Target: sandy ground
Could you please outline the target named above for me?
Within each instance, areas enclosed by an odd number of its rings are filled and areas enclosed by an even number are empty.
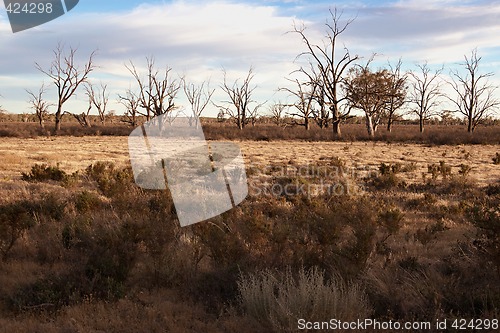
[[[405,166],[415,162],[415,171],[405,174],[409,181],[420,181],[423,173],[427,173],[427,165],[444,161],[452,167],[452,173],[457,174],[461,164],[472,166],[471,177],[482,185],[500,180],[500,166],[493,164],[492,159],[496,152],[500,152],[500,145],[450,146],[432,146],[412,144],[390,144],[378,142],[313,142],[291,141],[257,142],[245,141],[237,143],[241,146],[247,165],[260,168],[272,165],[305,165],[314,164],[321,159],[337,157],[343,160],[348,168],[365,168],[376,170],[381,163],[393,163],[398,162]],[[15,180],[20,178],[20,173],[29,171],[34,163],[58,164],[64,171],[71,172],[80,170],[97,161],[112,161],[120,165],[125,165],[129,162],[127,137],[100,137],[59,137],[30,139],[2,138],[0,142],[0,180]]]

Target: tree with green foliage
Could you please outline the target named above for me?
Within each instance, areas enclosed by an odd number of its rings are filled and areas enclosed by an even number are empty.
[[[364,111],[367,130],[370,137],[374,137],[378,127],[387,109],[395,99],[400,100],[404,99],[406,92],[405,86],[394,85],[395,79],[395,74],[386,69],[381,69],[374,72],[368,67],[373,58],[364,66],[357,66],[350,69],[344,84],[344,89],[349,105],[353,108]]]

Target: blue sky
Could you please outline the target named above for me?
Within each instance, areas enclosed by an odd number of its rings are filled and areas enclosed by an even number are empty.
[[[46,67],[50,65],[53,48],[60,42],[77,48],[82,60],[97,48],[96,64],[100,67],[92,74],[91,80],[97,84],[101,82],[108,84],[110,93],[110,108],[122,113],[120,105],[116,102],[118,94],[133,86],[133,81],[123,65],[131,60],[140,68],[144,66],[146,56],[154,56],[158,66],[170,66],[176,74],[194,82],[210,79],[212,87],[217,88],[222,80],[222,68],[226,69],[230,79],[242,78],[251,65],[255,69],[255,97],[259,102],[285,100],[287,96],[276,91],[279,87],[289,84],[285,78],[299,66],[293,59],[304,49],[297,35],[285,33],[292,29],[293,23],[305,24],[307,33],[315,43],[321,43],[329,8],[335,6],[343,10],[345,19],[356,18],[340,41],[354,54],[358,54],[366,59],[375,51],[378,55],[374,66],[383,66],[387,61],[396,62],[401,56],[405,69],[415,69],[415,63],[426,61],[436,68],[445,65],[445,76],[452,69],[458,69],[463,57],[477,47],[479,55],[483,56],[482,69],[496,74],[495,83],[500,85],[500,69],[500,1],[412,0],[384,1],[361,0],[355,1],[312,1],[296,0],[280,1],[264,0],[242,1],[196,1],[192,0],[150,1],[133,0],[116,1],[80,0],[79,5],[66,15],[39,27],[15,34],[10,29],[4,7],[0,4],[0,96],[0,104],[10,112],[29,112],[25,89],[37,90],[40,84],[50,82],[34,68],[35,61]],[[81,112],[86,109],[85,96],[82,89],[66,106],[69,111]],[[221,90],[217,89],[214,99],[218,102],[225,99]],[[54,97],[55,89],[51,89],[46,96],[50,99]],[[212,106],[207,115],[218,113]],[[180,93],[179,105],[186,103]]]

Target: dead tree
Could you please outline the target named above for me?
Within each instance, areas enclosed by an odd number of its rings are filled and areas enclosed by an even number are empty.
[[[193,120],[197,130],[199,126],[199,118],[210,102],[215,90],[209,87],[210,83],[203,81],[200,85],[196,85],[193,83],[187,84],[185,80],[183,80],[183,88],[186,96],[191,106],[191,113],[189,116],[189,123],[191,127]]]
[[[140,106],[144,111],[139,113],[145,117],[148,122],[152,117],[164,115],[168,114],[176,109],[175,100],[177,96],[178,92],[181,87],[181,80],[172,79],[171,68],[166,66],[162,73],[157,69],[155,67],[155,62],[153,58],[147,58],[147,71],[145,81],[140,75],[132,61],[126,67],[133,76],[138,85],[139,91],[137,98]]]
[[[390,63],[388,64],[391,75],[391,88],[388,95],[388,102],[385,108],[385,117],[387,121],[387,131],[392,133],[392,126],[394,121],[398,116],[397,112],[406,104],[407,100],[406,96],[408,88],[407,83],[407,74],[401,72],[402,60],[400,59],[394,68]]]
[[[416,105],[416,109],[411,110],[410,112],[416,115],[419,119],[419,125],[420,133],[424,133],[424,128],[425,122],[431,119],[431,117],[439,115],[439,111],[435,109],[440,105],[439,99],[442,95],[441,90],[441,82],[439,82],[439,78],[443,70],[443,68],[437,70],[432,73],[426,62],[423,64],[418,64],[419,73],[410,72],[409,75],[414,79],[411,83],[410,102]]]
[[[251,122],[252,126],[256,126],[257,121],[259,117],[259,113],[260,109],[265,103],[265,102],[255,106],[251,109],[249,109],[249,112],[247,118],[250,124]]]
[[[304,126],[305,130],[310,130],[310,123],[314,116],[314,104],[316,100],[316,93],[318,86],[315,81],[304,83],[300,82],[297,78],[292,82],[295,82],[297,86],[296,91],[289,88],[280,88],[280,90],[286,91],[298,99],[294,104],[290,105],[297,111],[295,112],[289,112],[288,115],[292,117],[297,117],[304,122],[300,123],[295,122],[294,124]]]
[[[35,63],[35,67],[41,72],[49,77],[57,88],[58,98],[57,105],[57,109],[55,113],[55,132],[59,131],[61,127],[61,122],[63,115],[68,112],[63,112],[63,104],[67,101],[74,95],[79,86],[83,83],[87,82],[89,74],[96,68],[93,61],[96,51],[93,51],[90,55],[88,60],[81,69],[75,62],[75,58],[77,49],[70,47],[69,53],[65,54],[64,46],[59,44],[53,52],[54,56],[54,60],[48,69],[44,69],[37,63]]]
[[[138,124],[139,116],[138,109],[140,104],[139,99],[136,94],[135,94],[129,89],[124,96],[119,94],[118,98],[118,102],[123,105],[126,109],[125,114],[125,118],[123,121],[129,124],[133,127],[136,127]]]
[[[90,128],[92,125],[90,119],[90,112],[92,108],[92,102],[89,97],[89,105],[87,111],[80,114],[76,114],[65,111],[64,115],[65,114],[69,114],[73,116],[78,122],[82,127],[86,127]]]
[[[250,109],[250,105],[255,102],[252,98],[252,94],[256,88],[255,86],[251,87],[251,82],[254,76],[252,67],[250,68],[246,77],[241,84],[240,84],[238,79],[232,84],[227,83],[227,74],[225,70],[223,70],[224,77],[221,89],[226,93],[229,98],[229,100],[222,102],[226,105],[216,105],[219,109],[229,116],[235,123],[240,130],[241,130],[256,117],[259,108],[262,104],[258,105],[252,109]]]
[[[91,83],[85,84],[86,95],[88,96],[90,105],[96,108],[98,113],[99,118],[101,122],[101,124],[105,125],[106,109],[109,99],[109,95],[106,91],[107,87],[108,86],[101,83],[100,88],[95,89]]]
[[[47,89],[43,83],[37,94],[27,89],[26,91],[29,95],[29,99],[28,102],[30,106],[35,112],[36,117],[41,128],[44,129],[45,127],[45,120],[49,113],[49,107],[53,105],[43,99],[43,95]]]
[[[283,126],[284,121],[285,111],[289,106],[280,102],[277,102],[269,106],[269,111],[271,115],[271,118],[276,125],[279,126]]]
[[[321,129],[328,128],[330,121],[330,110],[327,106],[325,102],[325,89],[323,84],[319,83],[317,91],[315,95],[315,99],[318,107],[318,109],[313,110],[313,116],[316,123]]]
[[[301,36],[302,41],[306,46],[307,50],[297,57],[307,57],[310,63],[309,67],[303,71],[309,73],[311,77],[315,77],[317,73],[321,80],[322,86],[324,88],[325,104],[329,106],[332,116],[333,133],[337,136],[341,135],[340,124],[349,117],[349,108],[341,108],[346,97],[340,97],[340,86],[343,81],[343,75],[353,62],[360,58],[357,56],[351,56],[348,49],[344,47],[344,51],[342,56],[338,58],[336,53],[338,48],[339,36],[342,35],[353,21],[352,19],[343,24],[341,22],[342,13],[340,13],[336,10],[330,10],[331,22],[326,22],[326,36],[322,43],[318,45],[311,42],[305,33],[305,27],[299,27],[295,26],[293,31]]]
[[[457,108],[455,112],[459,113],[464,116],[467,122],[467,129],[470,134],[487,118],[496,112],[500,104],[500,100],[494,96],[495,90],[498,89],[489,82],[488,78],[493,76],[493,73],[480,74],[479,69],[479,64],[482,58],[477,56],[477,49],[473,49],[470,59],[466,56],[463,65],[467,71],[465,75],[458,74],[458,71],[452,72],[452,80],[450,84],[453,89],[456,93],[456,99],[448,98]]]

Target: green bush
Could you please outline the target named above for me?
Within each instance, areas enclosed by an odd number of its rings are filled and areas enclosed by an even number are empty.
[[[86,168],[86,173],[89,178],[97,183],[99,190],[105,195],[109,197],[116,196],[125,193],[133,183],[133,177],[131,167],[121,169],[117,169],[113,163],[109,162],[97,162]]]
[[[32,166],[30,173],[22,173],[22,180],[33,182],[42,181],[52,180],[57,181],[63,181],[67,179],[67,174],[57,166],[51,166],[44,164],[36,164]]]
[[[102,205],[102,202],[98,195],[92,192],[85,190],[76,195],[74,199],[75,207],[76,208],[78,212],[83,213],[94,210]]]

